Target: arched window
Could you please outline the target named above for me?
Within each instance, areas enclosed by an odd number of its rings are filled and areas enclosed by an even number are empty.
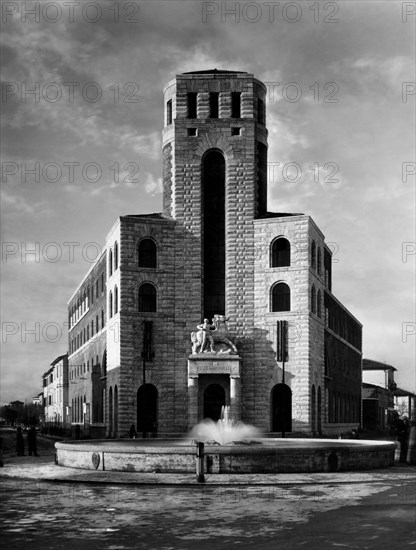
[[[312,285],[311,292],[311,311],[316,314],[316,292],[315,285]]]
[[[143,283],[139,288],[139,294],[138,307],[140,312],[157,312],[157,295],[156,288],[152,284],[148,283]]]
[[[271,300],[271,311],[273,312],[290,311],[290,289],[288,285],[284,283],[277,283],[272,287]]]
[[[115,272],[118,268],[118,264],[119,260],[118,255],[118,245],[117,240],[114,245],[114,260],[113,258],[114,264],[114,270]]]
[[[277,238],[272,242],[271,249],[271,263],[270,267],[281,267],[290,266],[290,244],[288,240],[284,238]]]
[[[322,248],[318,247],[317,258],[317,271],[320,276],[322,272],[322,256],[321,249]]]
[[[138,248],[138,261],[139,267],[148,268],[157,268],[157,250],[155,242],[151,239],[145,238],[140,241]]]
[[[313,239],[311,246],[311,267],[314,269],[316,269],[316,245],[314,240]]]
[[[108,267],[109,277],[112,275],[113,269],[113,254],[112,249],[109,249]]]
[[[118,312],[118,288],[119,287],[115,286],[114,291],[114,314],[117,314]]]
[[[109,296],[109,317],[110,319],[113,315],[113,295],[112,291],[110,291]]]
[[[318,290],[317,295],[317,313],[318,317],[322,317],[321,296],[321,290]]]

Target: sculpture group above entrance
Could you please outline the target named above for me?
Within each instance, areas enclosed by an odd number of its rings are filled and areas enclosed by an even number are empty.
[[[204,319],[203,323],[197,326],[198,331],[191,332],[192,354],[206,353],[219,354],[238,354],[238,350],[232,341],[228,337],[227,321],[230,319],[224,315],[215,314],[211,325],[208,319]]]

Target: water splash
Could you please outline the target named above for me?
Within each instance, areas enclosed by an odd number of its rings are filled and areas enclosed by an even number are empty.
[[[261,443],[254,440],[261,437],[261,432],[256,427],[232,420],[230,417],[230,406],[223,406],[221,410],[221,418],[216,422],[210,419],[205,419],[201,422],[192,428],[189,435],[190,437],[204,442],[208,444],[230,445],[231,444],[246,444]]]

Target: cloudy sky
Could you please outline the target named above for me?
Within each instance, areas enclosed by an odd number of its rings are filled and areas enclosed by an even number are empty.
[[[54,358],[66,352],[66,303],[105,241],[105,235],[119,215],[161,211],[161,131],[163,123],[163,85],[180,72],[215,68],[247,71],[268,83],[267,122],[269,133],[269,210],[308,213],[314,218],[334,252],[333,292],[364,325],[364,357],[393,364],[398,370],[395,377],[400,387],[415,391],[414,269],[415,265],[414,86],[414,19],[410,2],[216,2],[184,1],[102,2],[26,2],[27,8],[37,9],[36,15],[24,14],[24,2],[2,2],[2,171],[1,194],[2,218],[2,323],[1,402],[30,397],[41,391],[40,378]]]

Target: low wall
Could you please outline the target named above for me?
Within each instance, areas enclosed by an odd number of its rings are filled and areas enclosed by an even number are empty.
[[[321,472],[355,470],[365,470],[393,466],[396,443],[355,440],[312,440],[289,439],[283,440],[273,440],[269,439],[258,445],[231,445],[221,446],[205,445],[204,466],[205,473],[280,473],[303,472]],[[99,440],[84,442],[56,442],[57,463],[62,466],[85,469],[124,471],[176,473],[195,473],[196,459],[196,445],[172,444],[172,441],[115,441],[111,442]]]

